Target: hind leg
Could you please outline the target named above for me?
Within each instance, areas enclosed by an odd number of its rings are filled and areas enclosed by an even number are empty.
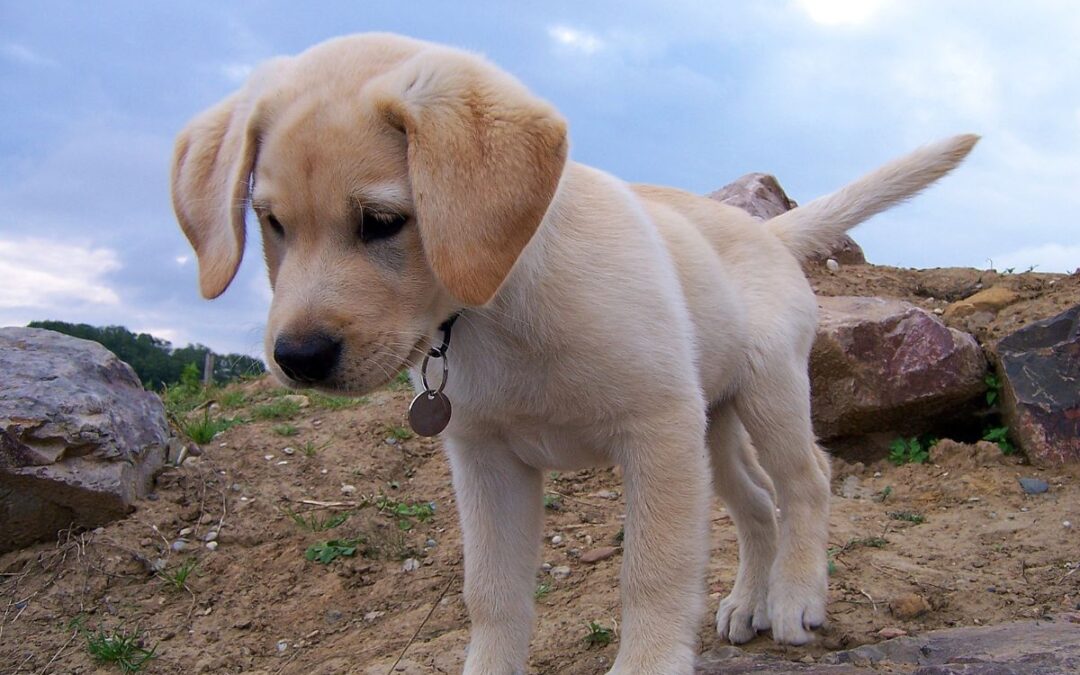
[[[824,624],[827,592],[827,566],[826,559],[829,495],[829,464],[815,443],[810,416],[810,391],[806,363],[788,354],[761,365],[752,382],[735,396],[738,416],[749,432],[761,462],[774,483],[780,515],[780,533],[776,556],[770,572],[768,607],[774,641],[785,644],[802,645],[812,639],[810,631]]]
[[[770,628],[767,608],[769,573],[775,557],[777,534],[772,482],[757,462],[750,440],[730,403],[714,408],[709,417],[708,442],[715,489],[731,515],[737,531],[739,551],[738,571],[732,591],[720,604],[716,616],[717,634],[734,644],[748,642],[758,631]]]

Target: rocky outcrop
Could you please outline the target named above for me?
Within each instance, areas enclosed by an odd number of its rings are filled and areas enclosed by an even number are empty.
[[[900,672],[924,675],[996,675],[1018,673],[1059,673],[1080,672],[1080,625],[1066,622],[1016,622],[994,626],[956,628],[929,632],[916,637],[901,637],[848,650],[826,654],[818,660],[791,661],[774,656],[747,653],[735,647],[722,647],[700,656],[696,670],[697,675],[753,673],[762,674],[801,673],[822,675],[857,673]]]
[[[972,336],[947,327],[931,314],[906,302],[881,298],[847,297],[821,297],[818,334],[810,358],[815,433],[823,439],[861,435],[881,431],[916,433],[928,430],[934,422],[972,406],[985,390],[986,359]]]
[[[984,289],[968,297],[950,304],[944,311],[944,317],[947,319],[968,317],[983,312],[990,314],[994,314],[1020,299],[1021,295],[1004,287],[995,286]]]
[[[992,350],[1002,384],[1001,399],[1002,416],[1013,437],[1034,464],[1050,465],[1080,461],[1080,304],[1054,317],[1032,323],[999,340]]]
[[[0,475],[0,553],[55,536],[58,530],[74,525],[94,527],[130,512],[134,501],[145,494],[152,484],[153,476],[165,461],[169,430],[160,398],[144,390],[132,369],[99,344],[40,329],[0,327]]]
[[[740,208],[759,220],[767,220],[797,206],[796,202],[789,198],[774,176],[761,173],[749,173],[706,196],[711,199]],[[867,262],[860,246],[848,236],[844,235],[828,254],[815,258],[816,263],[831,258],[843,264],[863,264]]]

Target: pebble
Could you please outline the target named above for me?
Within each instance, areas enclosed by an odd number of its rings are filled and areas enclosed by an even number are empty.
[[[306,395],[298,394],[289,394],[281,397],[282,401],[295,404],[300,408],[307,408],[310,404],[310,400]]]
[[[1072,525],[1071,521],[1066,520],[1062,522],[1062,526],[1067,529],[1068,529],[1072,527]]]
[[[213,551],[217,550],[218,546],[218,542],[216,541],[210,541],[205,544],[205,546],[208,550]]]
[[[541,570],[546,573],[551,571],[552,570],[552,566],[549,562],[544,562],[541,566]]]
[[[274,459],[274,455],[270,454],[268,454],[263,456],[266,461],[270,461]]]
[[[592,496],[603,499],[614,500],[618,498],[618,494],[613,491],[604,489],[596,492]]]
[[[286,447],[281,451],[286,455],[291,455],[295,454],[295,449],[291,447]]]
[[[908,635],[907,631],[897,627],[885,627],[878,631],[878,635],[884,639],[890,639]]]
[[[233,483],[230,487],[230,489],[234,492],[241,492],[242,488],[241,484],[237,483]]]
[[[562,543],[564,538],[560,535],[555,535],[551,537],[551,541],[552,545],[558,545]]]
[[[341,492],[344,494],[351,494],[356,492],[356,487],[350,484],[343,484],[341,487]]]
[[[415,570],[419,568],[420,564],[418,560],[414,558],[409,558],[404,561],[403,570],[406,572],[410,572]]]
[[[324,612],[324,619],[328,624],[332,624],[336,623],[342,619],[344,615],[340,610],[331,609]]]
[[[559,579],[563,579],[567,577],[571,574],[571,568],[568,566],[563,565],[550,568],[550,573],[554,578]]]
[[[428,548],[434,548],[437,544],[436,540],[430,538],[425,541],[425,547]]]
[[[218,537],[218,530],[209,530],[203,537],[203,541],[207,542],[211,542],[215,541]]]
[[[280,466],[289,464],[288,460],[281,460],[276,463],[276,465]]]
[[[363,618],[365,622],[371,623],[375,621],[386,614],[384,611],[372,611],[364,614]]]
[[[615,555],[618,551],[617,547],[605,546],[590,550],[582,554],[580,558],[583,562],[592,563],[607,559]]]
[[[179,552],[183,550],[187,547],[188,543],[187,541],[182,539],[178,539],[172,543],[170,547],[173,552]]]
[[[919,595],[914,593],[904,593],[892,599],[889,604],[890,609],[894,616],[902,620],[907,620],[916,618],[926,613],[931,609],[926,599]]]
[[[276,648],[278,652],[284,652],[289,646],[287,640],[279,640],[276,644]]]
[[[932,310],[935,315],[943,315],[944,311],[942,308],[938,307]]]
[[[806,664],[811,664],[816,663],[815,659],[811,654],[807,654],[800,658],[799,662]]]
[[[1029,495],[1045,493],[1049,490],[1049,484],[1044,480],[1036,478],[1029,478],[1021,477],[1018,480],[1024,492]]]
[[[185,537],[191,534],[193,530],[192,529],[191,527],[184,527],[186,528],[182,528],[179,532],[179,536],[181,537]]]
[[[837,260],[830,258],[826,260],[826,266],[828,270],[834,272],[839,270],[840,266]]]
[[[398,441],[396,438],[392,437],[387,437],[384,441],[385,445],[393,446],[397,445]]]

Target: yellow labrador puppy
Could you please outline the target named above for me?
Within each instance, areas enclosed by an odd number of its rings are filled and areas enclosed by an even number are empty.
[[[962,135],[918,150],[835,193],[760,224],[741,211],[679,190],[628,184],[568,159],[567,125],[555,110],[511,77],[475,55],[396,36],[371,34],[336,39],[265,66],[239,91],[190,122],[177,141],[172,178],[175,212],[198,257],[201,292],[210,299],[225,291],[241,262],[248,205],[258,216],[274,295],[265,337],[270,367],[285,384],[361,394],[384,384],[405,365],[423,392],[414,404],[413,422],[430,434],[443,427],[464,534],[465,598],[473,625],[466,674],[524,673],[534,615],[533,596],[541,540],[543,471],[619,464],[624,472],[627,508],[621,585],[623,607],[621,646],[612,674],[692,673],[706,564],[711,484],[728,507],[738,530],[740,561],[735,586],[716,613],[717,631],[737,644],[768,628],[778,643],[804,644],[825,620],[829,469],[811,430],[807,358],[815,332],[816,302],[799,264],[859,222],[914,194],[957,166],[978,139]],[[418,364],[433,346],[449,342],[449,378],[446,387],[421,385]]]

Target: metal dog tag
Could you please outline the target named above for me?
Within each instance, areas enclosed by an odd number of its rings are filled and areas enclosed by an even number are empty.
[[[446,428],[450,420],[452,409],[448,397],[440,391],[422,391],[414,398],[409,407],[408,419],[411,427],[419,436],[432,437],[437,435]]]

